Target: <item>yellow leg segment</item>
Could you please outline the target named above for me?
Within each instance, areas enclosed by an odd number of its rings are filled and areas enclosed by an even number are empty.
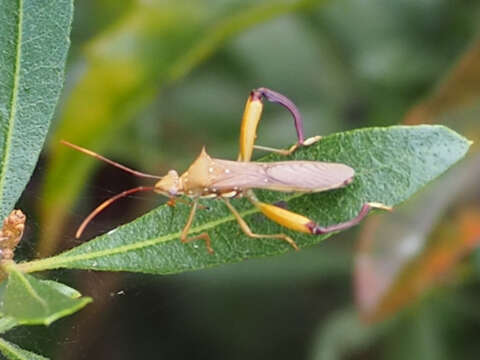
[[[328,226],[323,226],[319,225],[312,220],[304,216],[276,206],[258,201],[252,193],[247,195],[250,201],[267,217],[273,221],[283,226],[296,231],[306,233],[310,233],[315,235],[319,235],[328,233],[347,229],[357,224],[368,214],[371,209],[376,208],[384,210],[391,211],[392,208],[383,204],[377,203],[365,203],[355,218],[348,221]]]
[[[240,144],[240,149],[237,161],[247,162],[251,160],[253,149],[255,148],[278,153],[288,155],[295,151],[300,146],[308,146],[319,140],[320,136],[314,137],[304,140],[303,128],[303,124],[301,115],[294,103],[289,99],[283,95],[272,90],[262,87],[252,91],[246,103],[241,125],[239,142]],[[262,114],[263,108],[263,98],[271,102],[280,104],[288,110],[293,116],[298,139],[297,144],[287,149],[276,149],[268,147],[254,145],[256,138],[256,130]]]
[[[243,114],[239,140],[240,146],[240,150],[237,161],[247,162],[251,160],[254,144],[256,137],[256,131],[258,124],[260,120],[263,109],[263,104],[260,98],[256,96],[252,93],[249,97],[245,106],[244,114]]]
[[[232,206],[227,198],[222,198],[229,209],[235,217],[239,225],[244,233],[248,236],[254,238],[276,238],[281,239],[289,243],[295,250],[300,250],[294,240],[285,234],[259,234],[253,233],[248,225],[235,208]]]
[[[192,204],[192,208],[190,212],[188,220],[183,229],[181,234],[180,239],[182,243],[187,243],[196,240],[201,239],[205,241],[206,246],[207,250],[210,254],[214,252],[211,246],[211,240],[209,236],[206,232],[190,237],[188,237],[188,233],[191,227],[195,214],[198,204],[198,200],[194,200]]]
[[[287,228],[291,229],[295,231],[306,233],[311,233],[311,231],[307,225],[312,222],[312,220],[304,216],[279,207],[277,206],[261,202],[257,201],[252,201],[256,207],[258,207],[263,214],[270,219],[275,222]]]

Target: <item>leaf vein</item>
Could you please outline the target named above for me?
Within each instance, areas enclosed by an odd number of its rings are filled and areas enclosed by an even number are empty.
[[[15,273],[19,278],[21,282],[24,286],[27,291],[32,297],[38,301],[45,310],[45,312],[48,312],[49,308],[47,302],[43,299],[41,297],[35,290],[31,285],[29,281],[25,278],[21,272],[15,272]]]

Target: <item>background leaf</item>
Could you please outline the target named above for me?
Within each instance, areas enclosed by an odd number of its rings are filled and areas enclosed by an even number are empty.
[[[0,333],[3,333],[11,329],[17,325],[17,322],[13,318],[6,316],[4,316],[0,318]]]
[[[437,126],[403,127],[362,129],[328,136],[312,146],[298,150],[290,159],[317,160],[345,163],[356,170],[355,181],[345,189],[308,195],[264,192],[260,195],[266,202],[289,201],[289,208],[312,217],[321,224],[332,224],[349,219],[357,214],[362,204],[366,202],[378,202],[393,206],[403,201],[428,182],[432,180],[465,155],[470,144],[467,140],[445,127]],[[202,268],[229,262],[237,262],[247,258],[279,254],[290,250],[290,246],[277,240],[251,240],[244,235],[222,203],[210,201],[208,211],[199,211],[190,234],[208,231],[216,254],[210,256],[200,243],[186,244],[179,243],[178,238],[189,211],[188,205],[174,208],[163,206],[129,224],[58,256],[20,265],[24,271],[35,271],[61,267],[103,270],[132,271],[155,273],[172,273]],[[312,245],[329,236],[301,235],[288,231],[258,215],[258,211],[243,201],[235,201],[234,205],[238,207],[256,233],[286,232],[296,239],[300,247]],[[281,159],[279,155],[271,155],[265,159],[269,161]]]
[[[480,157],[470,155],[463,162],[416,195],[412,200],[398,208],[390,217],[380,216],[366,226],[363,237],[355,258],[355,280],[357,304],[363,317],[371,321],[377,321],[395,313],[408,303],[412,303],[436,284],[443,281],[443,277],[467,254],[475,247],[480,240],[477,229],[475,234],[465,234],[460,226],[454,227],[449,224],[432,234],[432,230],[446,212],[447,207],[470,189],[478,187],[478,179],[480,172]],[[457,220],[452,213],[448,215],[450,221]],[[428,241],[431,235],[432,241]]]
[[[462,164],[440,178],[389,217],[380,216],[366,222],[355,257],[356,267],[355,271],[356,301],[363,316],[371,321],[379,321],[403,309],[405,305],[414,303],[436,286],[444,283],[445,277],[452,275],[462,260],[478,246],[480,228],[469,225],[474,224],[478,206],[475,201],[478,197],[478,179],[480,170],[478,113],[479,109],[480,91],[478,79],[480,75],[480,40],[477,39],[462,55],[446,76],[426,98],[407,111],[403,120],[404,124],[440,123],[466,135],[473,143],[468,156]]]
[[[47,358],[23,349],[18,346],[7,341],[1,338],[0,339],[0,351],[7,359],[12,360],[48,360]]]
[[[86,297],[78,298],[76,293],[71,291],[65,292],[66,286],[62,284],[58,284],[54,282],[47,282],[38,280],[34,277],[20,272],[10,267],[8,280],[0,285],[0,290],[2,298],[0,305],[0,315],[14,319],[19,325],[27,325],[42,324],[47,325],[60,318],[71,314],[82,308],[92,300]]]
[[[63,0],[47,2],[36,0],[7,1],[0,1],[0,179],[0,219],[4,219],[10,212],[29,180],[41,149],[63,84],[65,62],[69,45],[69,35],[73,9],[72,0]]]
[[[470,47],[463,56],[459,59],[457,64],[452,68],[450,72],[438,85],[429,96],[416,106],[409,110],[405,116],[403,123],[408,124],[431,123],[437,123],[442,121],[441,117],[456,109],[469,106],[478,102],[480,91],[480,40],[476,40]],[[479,130],[473,127],[472,130]]]

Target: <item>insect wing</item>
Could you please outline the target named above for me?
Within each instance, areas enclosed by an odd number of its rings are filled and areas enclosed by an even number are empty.
[[[342,187],[347,185],[352,181],[354,174],[354,170],[345,164],[309,161],[292,161],[265,163],[255,162],[250,162],[244,163],[215,159],[215,164],[223,169],[222,175],[215,178],[212,182],[212,186],[220,190],[235,189],[246,189],[250,188],[267,189],[278,191],[317,192]]]
[[[266,172],[268,176],[268,181],[273,183],[273,189],[276,189],[278,185],[287,187],[294,191],[316,192],[345,186],[353,180],[354,170],[347,165],[336,163],[332,163],[308,161],[291,161],[287,162],[281,162],[266,166]],[[270,186],[265,188],[271,188]]]

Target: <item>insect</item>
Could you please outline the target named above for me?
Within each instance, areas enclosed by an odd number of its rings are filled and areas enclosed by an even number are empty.
[[[252,91],[245,106],[240,132],[240,149],[237,161],[213,158],[208,155],[204,146],[200,154],[185,172],[180,175],[174,170],[170,170],[164,177],[143,173],[126,167],[89,150],[62,140],[63,144],[96,158],[137,176],[158,179],[154,186],[142,186],[127,190],[108,199],[91,212],[78,228],[75,236],[79,238],[90,221],[104,209],[117,200],[130,194],[141,191],[153,191],[169,198],[172,205],[180,195],[184,195],[191,199],[191,210],[179,239],[185,243],[199,239],[204,240],[208,251],[213,254],[210,236],[206,232],[193,236],[188,236],[197,209],[199,198],[217,198],[224,202],[234,216],[243,232],[251,238],[278,238],[287,242],[298,251],[297,243],[289,236],[283,233],[273,234],[255,234],[246,222],[231,203],[230,198],[245,197],[269,219],[287,228],[300,232],[318,235],[346,229],[359,223],[372,208],[391,209],[387,206],[379,203],[365,203],[355,218],[345,222],[328,226],[321,226],[309,218],[278,206],[260,201],[251,189],[265,189],[284,192],[298,192],[309,193],[325,191],[344,187],[353,181],[354,170],[346,164],[308,161],[250,162],[254,148],[289,155],[301,146],[307,146],[319,141],[321,136],[304,139],[302,118],[295,104],[285,96],[266,88],[260,88]],[[255,145],[256,131],[262,112],[264,99],[282,105],[292,114],[298,138],[297,143],[288,149],[277,149]]]

